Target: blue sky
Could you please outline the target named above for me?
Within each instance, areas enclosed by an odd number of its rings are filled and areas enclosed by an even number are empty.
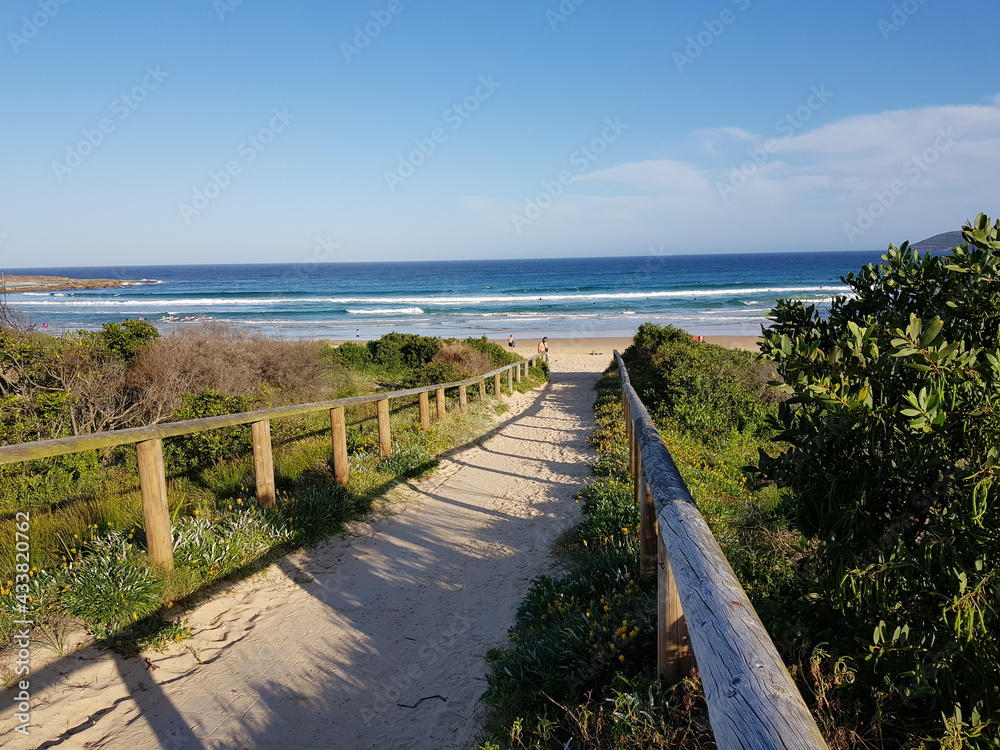
[[[11,1],[0,10],[0,137],[0,263],[8,267],[87,265],[641,255],[653,246],[669,253],[871,249],[956,228],[980,211],[1000,215],[996,177],[1000,170],[1000,51],[982,31],[997,24],[996,2],[817,0],[806,3],[754,0],[672,3],[553,0],[391,0],[279,3],[267,0]]]

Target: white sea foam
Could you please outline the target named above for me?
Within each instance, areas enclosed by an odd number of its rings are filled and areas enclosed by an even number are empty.
[[[349,314],[362,315],[417,315],[424,314],[424,310],[419,307],[409,307],[407,308],[387,308],[357,309],[347,308],[346,311]]]
[[[619,292],[568,294],[518,294],[479,296],[354,297],[298,297],[262,298],[246,297],[219,298],[215,297],[110,299],[92,295],[73,297],[61,302],[21,300],[21,305],[34,305],[136,307],[159,310],[180,307],[263,306],[319,304],[334,306],[366,304],[403,305],[414,307],[446,307],[491,304],[527,304],[541,302],[584,302],[604,300],[617,301],[666,299],[735,298],[766,295],[775,297],[832,291],[829,286],[795,287],[718,288],[639,292]]]
[[[348,297],[337,297],[327,300],[334,304],[382,303],[389,304],[408,304],[424,306],[445,305],[468,305],[473,304],[577,301],[665,299],[695,299],[703,297],[727,297],[736,298],[755,295],[772,295],[776,297],[792,294],[833,290],[824,286],[720,288],[633,292],[611,292],[568,294],[513,294],[481,296],[435,296],[370,298]]]

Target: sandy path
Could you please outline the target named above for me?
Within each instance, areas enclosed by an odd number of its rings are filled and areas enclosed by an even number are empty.
[[[434,475],[396,490],[390,512],[355,525],[351,538],[338,538],[284,559],[199,606],[187,616],[195,637],[167,654],[150,656],[157,669],[150,671],[141,659],[124,660],[91,647],[81,650],[32,675],[33,707],[30,741],[9,731],[15,724],[8,700],[0,708],[0,743],[14,747],[139,748],[470,748],[481,716],[485,650],[501,642],[531,579],[549,566],[551,542],[573,521],[579,509],[571,497],[587,480],[595,374],[608,363],[608,357],[554,353],[552,381],[544,388],[516,398],[494,435],[482,445],[452,454]]]

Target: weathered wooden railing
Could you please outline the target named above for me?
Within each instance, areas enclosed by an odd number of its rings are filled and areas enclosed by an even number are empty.
[[[630,470],[634,478],[636,499],[640,506],[641,570],[647,576],[657,575],[659,596],[657,655],[659,674],[669,683],[677,682],[689,673],[696,657],[709,708],[709,717],[719,749],[826,748],[826,744],[770,638],[690,494],[647,411],[632,385],[619,352],[614,352],[621,378],[624,410],[630,449]]]
[[[0,465],[16,463],[136,443],[147,547],[150,555],[155,563],[167,569],[173,569],[173,548],[162,443],[163,439],[247,424],[251,426],[257,500],[264,507],[272,506],[276,503],[270,420],[326,411],[330,413],[333,464],[335,477],[342,484],[348,481],[350,471],[348,458],[345,407],[374,402],[376,406],[380,456],[389,457],[392,451],[389,400],[418,395],[419,423],[424,430],[430,427],[429,392],[435,391],[437,420],[445,419],[446,411],[445,390],[458,388],[460,409],[467,406],[467,386],[478,384],[480,397],[486,398],[486,380],[493,379],[493,396],[502,398],[501,375],[507,374],[508,390],[512,392],[515,377],[520,381],[533,361],[544,355],[533,355],[520,361],[462,381],[340,399],[126,429],[0,447]]]

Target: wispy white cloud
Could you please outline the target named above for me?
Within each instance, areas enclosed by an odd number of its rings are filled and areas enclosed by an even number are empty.
[[[707,194],[712,189],[708,173],[700,168],[683,162],[670,160],[651,160],[642,162],[628,163],[604,169],[577,175],[573,178],[573,182],[585,182],[606,181],[628,186],[632,188],[660,193],[695,192]]]
[[[780,138],[755,135],[739,126],[696,131],[693,137],[711,140],[715,153],[693,148],[683,159],[661,158],[619,164],[576,175],[557,199],[517,236],[524,243],[565,235],[585,241],[608,236],[638,245],[671,236],[684,245],[754,249],[884,248],[887,241],[915,240],[959,226],[961,221],[981,211],[1000,213],[995,177],[1000,170],[1000,95],[985,104],[927,107],[851,116]],[[526,204],[475,199],[462,207],[478,215],[524,212]],[[858,223],[865,212],[880,215],[869,224],[860,243],[844,227]],[[889,196],[890,205],[870,210],[877,196]],[[508,234],[510,225],[499,221],[494,226]]]
[[[716,128],[700,129],[694,133],[699,140],[703,149],[714,156],[722,156],[719,145],[734,142],[756,141],[759,137],[742,128],[736,127],[720,127]]]

